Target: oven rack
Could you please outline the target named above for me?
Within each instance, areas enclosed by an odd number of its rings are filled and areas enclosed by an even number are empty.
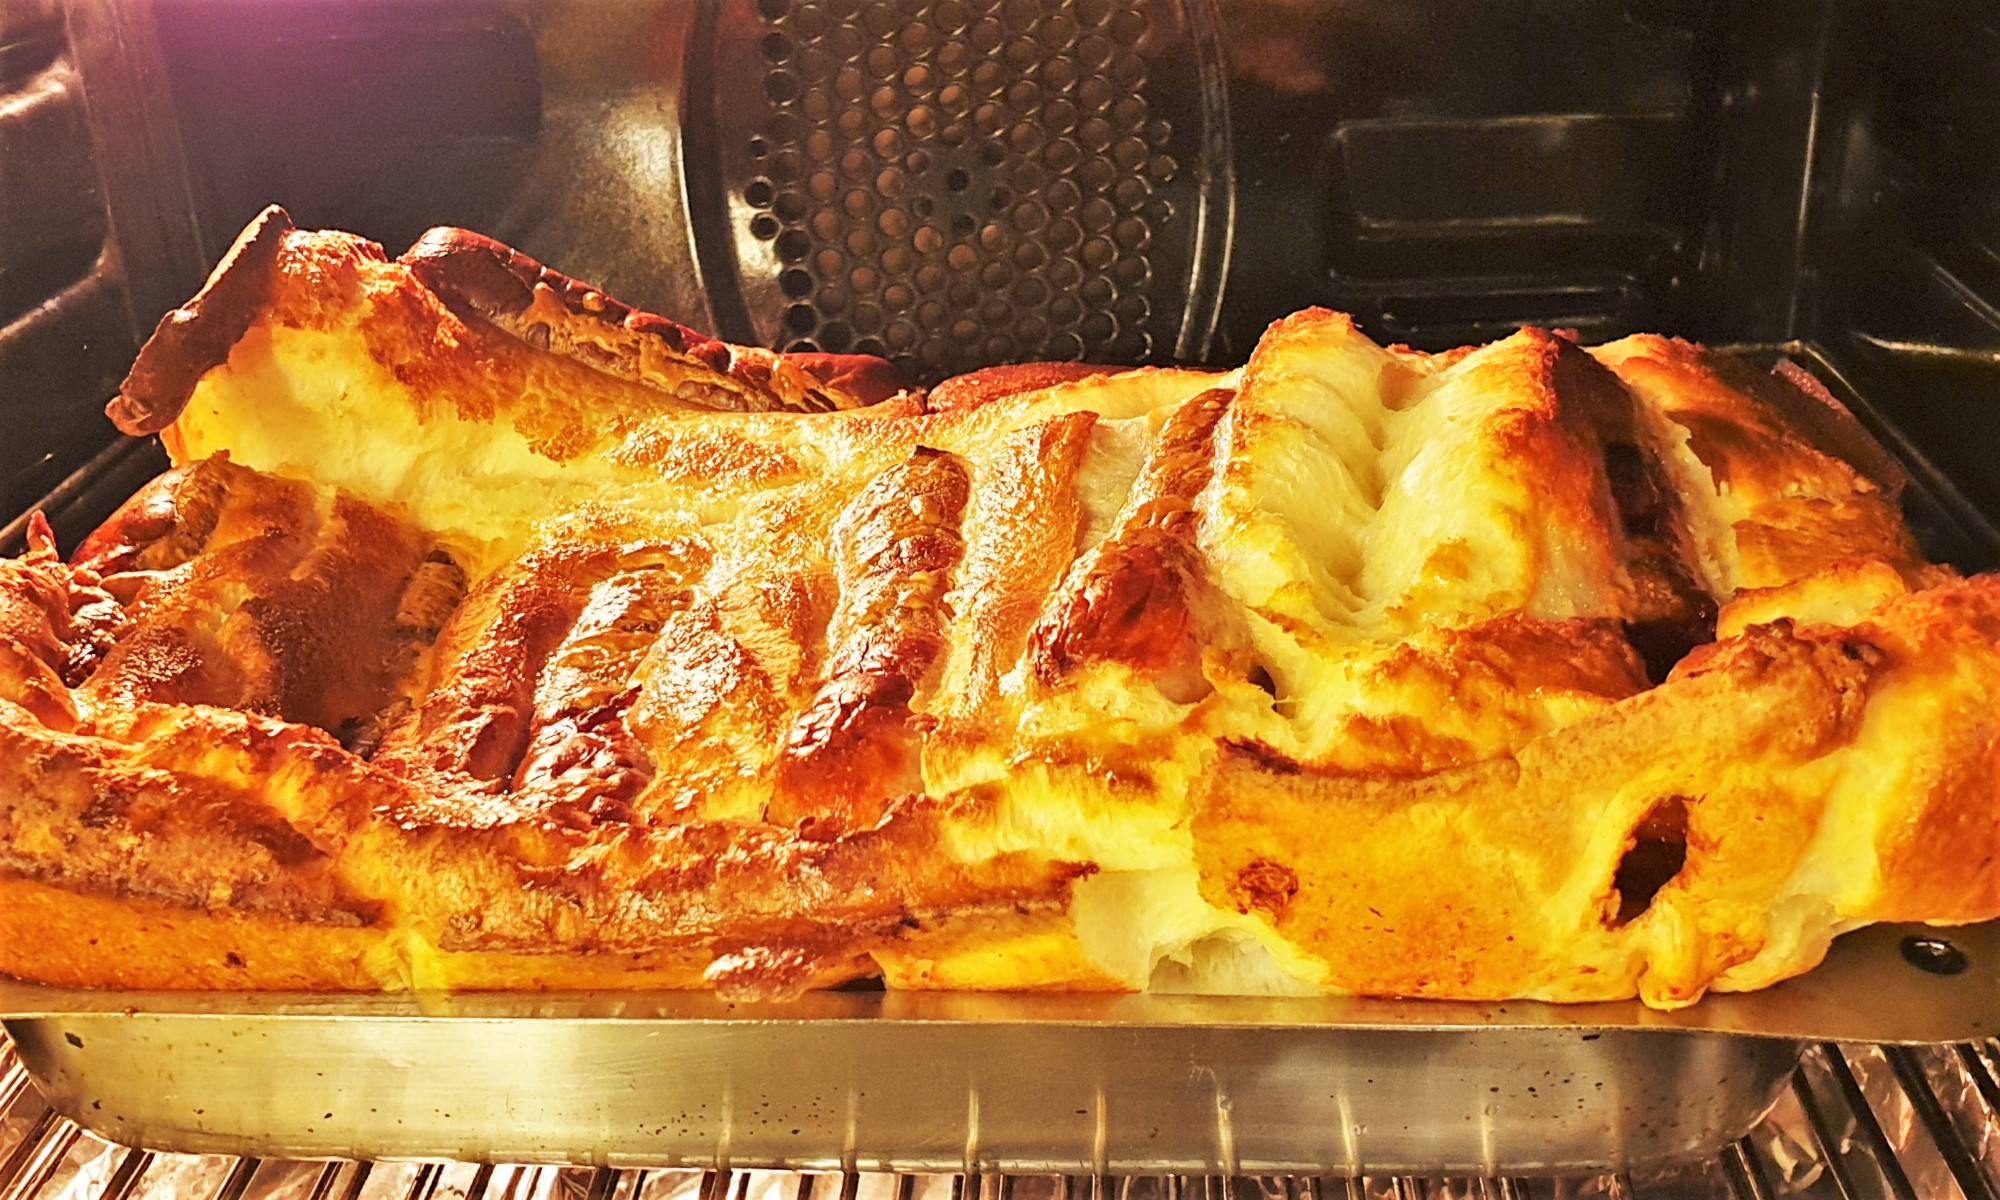
[[[2000,1039],[1976,1043],[1911,1047],[1821,1043],[1808,1047],[1788,1086],[1759,1126],[1714,1158],[1632,1172],[1542,1177],[1051,1175],[823,1173],[746,1169],[643,1170],[460,1163],[293,1161],[159,1153],[117,1146],[90,1134],[46,1105],[10,1045],[0,1040],[0,1200],[557,1200],[1591,1200],[2000,1200]]]

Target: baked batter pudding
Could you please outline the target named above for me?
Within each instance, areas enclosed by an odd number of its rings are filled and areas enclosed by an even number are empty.
[[[109,411],[128,434],[160,434],[176,463],[64,560],[40,524],[24,557],[0,563],[0,971],[52,983],[141,989],[696,988],[768,997],[878,974],[890,988],[1172,990],[1690,1004],[1708,989],[1756,989],[1811,968],[1839,933],[1876,920],[1963,922],[2000,917],[1996,710],[2000,687],[2000,581],[1926,564],[1898,515],[1898,471],[1840,407],[1797,372],[1764,374],[1686,343],[1643,335],[1589,349],[1540,329],[1437,356],[1375,345],[1342,314],[1306,310],[1273,325],[1239,371],[1009,367],[903,392],[881,361],[733,349],[627,307],[474,234],[439,229],[398,260],[346,233],[297,231],[274,209],[248,229],[198,298],[163,321]]]

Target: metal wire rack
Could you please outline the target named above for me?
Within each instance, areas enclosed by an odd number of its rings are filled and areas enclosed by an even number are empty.
[[[1366,1176],[1358,1178],[1285,1177],[819,1173],[734,1169],[627,1170],[469,1163],[309,1162],[171,1154],[118,1146],[91,1135],[47,1106],[9,1045],[0,1040],[0,1200],[606,1200],[1571,1200],[1649,1198],[1668,1200],[1933,1200],[2000,1200],[2000,1041],[1910,1048],[1821,1043],[1808,1049],[1789,1086],[1757,1129],[1715,1158],[1625,1173],[1547,1178]]]

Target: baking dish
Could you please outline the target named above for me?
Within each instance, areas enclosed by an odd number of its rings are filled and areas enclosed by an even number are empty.
[[[1631,1003],[1566,1006],[1308,998],[821,992],[788,1004],[730,1004],[704,994],[371,996],[121,993],[0,985],[7,1030],[53,1105],[84,1126],[121,1142],[165,1150],[235,1154],[886,1170],[1360,1172],[1460,1171],[1494,1174],[1631,1166],[1712,1153],[1745,1133],[1779,1095],[1807,1039],[1926,1043],[2000,1034],[2000,929],[1990,924],[1949,931],[1884,925],[1845,936],[1816,971],[1758,993],[1716,996],[1669,1014]]]
[[[1194,1170],[1361,1173],[1372,1170],[1552,1171],[1641,1164],[1710,1154],[1742,1135],[1769,1108],[1809,1040],[1933,1043],[2000,1033],[2000,923],[1948,930],[1882,925],[1845,936],[1822,967],[1777,987],[1662,1013],[1636,1004],[1470,1004],[1366,999],[819,992],[788,1004],[734,1004],[703,994],[486,994],[371,996],[85,991],[5,984],[0,1004],[21,1057],[54,1104],[80,1124],[126,1143],[177,1151],[282,1155],[907,1170],[1126,1170],[1148,1165]],[[1747,363],[1804,362],[1906,464],[1908,521],[1929,555],[1972,569],[1994,557],[2000,535],[1824,361],[1799,346],[1743,346],[1732,352]]]
[[[0,1008],[53,1101],[93,1129],[158,1148],[540,1160],[1102,1170],[1175,1164],[1222,1170],[1549,1170],[1705,1153],[1737,1136],[1778,1092],[1804,1037],[1923,1042],[1988,1036],[1999,1003],[1988,930],[1882,929],[1849,936],[1821,971],[1758,997],[1713,997],[1683,1014],[1291,1001],[821,995],[789,1010],[722,1010],[701,997],[350,999],[82,995],[10,988]],[[1961,238],[1930,192],[1977,197],[1975,169],[1933,186],[1910,161],[1945,174],[1907,134],[1925,121],[1854,83],[1864,61],[1839,49],[1879,44],[1895,82],[1923,73],[1911,42],[1974,56],[1984,25],[1955,37],[1940,5],[1882,18],[1805,4],[1709,11],[1675,4],[1552,7],[1531,61],[1499,5],[1449,24],[1421,4],[1307,21],[1339,27],[1359,66],[1316,93],[1380,91],[1382,103],[1345,115],[1318,165],[1281,172],[1285,107],[1271,71],[1228,69],[1227,37],[1272,51],[1289,33],[1282,10],[1175,5],[1169,27],[1190,35],[1134,45],[1199,50],[1169,112],[1182,168],[1162,183],[1208,226],[1158,226],[1147,272],[1149,353],[1223,355],[1265,306],[1330,292],[1387,333],[1423,344],[1551,317],[1603,332],[1645,319],[1704,337],[1778,337],[1760,351],[1805,360],[1911,469],[1910,519],[1935,557],[1975,570],[2000,562],[1991,528],[1962,493],[1860,399],[1875,395],[1935,453],[1943,443],[1959,485],[1991,502],[1976,406],[1982,330],[1976,211]],[[198,6],[181,5],[165,36],[182,54],[173,73],[139,60],[154,34],[140,5],[68,5],[98,98],[92,117],[135,327],[186,294],[210,238],[284,150],[283,126],[313,102],[302,79],[287,111],[240,103],[219,63],[275,22],[202,30]],[[741,234],[681,249],[688,262],[742,287],[703,322],[767,341],[823,336],[840,323],[826,291],[805,298],[811,330],[789,327],[788,263],[758,219],[785,219],[780,188],[757,204],[754,112],[685,106],[716,79],[674,75],[696,168],[729,164],[727,194],[671,195],[704,235]],[[649,99],[626,77],[581,94],[548,87],[531,121],[521,72],[493,72],[485,118],[455,131],[475,184],[524,139],[599,125]],[[159,466],[154,446],[115,442],[55,490],[49,504],[68,545]],[[583,272],[592,260],[636,273],[647,255],[612,256],[572,207],[541,211],[539,252]],[[532,63],[506,23],[468,8],[444,15],[474,67]],[[98,394],[20,465],[30,501],[78,460]],[[1399,89],[1381,63],[1410,31],[1449,62],[1503,68],[1463,88],[1448,69]],[[724,6],[668,14],[681,52],[731,21],[794,22],[813,5]],[[764,1123],[806,1078],[840,1089],[843,1108]],[[238,54],[245,73],[277,77],[325,47],[305,36],[281,59]],[[389,224],[465,204],[464,195],[412,188]],[[421,163],[415,117],[376,141],[389,165]],[[569,197],[630,180],[588,155]],[[317,187],[336,174],[329,134],[298,169]],[[1280,238],[1327,196],[1311,254]],[[329,17],[349,66],[398,38],[369,43]],[[366,211],[370,190],[351,182],[311,198]],[[621,230],[646,224],[640,191],[611,204]],[[974,166],[965,187],[942,186],[970,209],[993,196]],[[1722,179],[1709,212],[1688,217],[1705,171]],[[169,185],[178,137],[204,169]],[[1452,161],[1519,168],[1454,180]],[[735,64],[766,53],[755,39],[730,44]],[[184,127],[157,102],[179,85]],[[1945,75],[1976,96],[1977,69]]]

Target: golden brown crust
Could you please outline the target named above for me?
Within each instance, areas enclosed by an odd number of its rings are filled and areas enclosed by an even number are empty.
[[[834,521],[830,551],[841,596],[826,630],[829,656],[825,679],[788,731],[769,818],[790,825],[811,824],[815,832],[869,827],[879,820],[889,799],[923,790],[913,703],[944,648],[945,622],[939,607],[965,548],[959,528],[970,484],[964,462],[949,453],[919,447],[908,459],[875,477]]]
[[[149,898],[98,895],[0,873],[0,973],[61,986],[175,990],[289,990],[374,991],[383,986],[364,966],[386,944],[383,932],[377,928],[305,924],[276,915],[238,910],[211,911]]]
[[[1276,770],[1240,750],[1208,781],[1195,825],[1205,895],[1259,916],[1328,966],[1327,986],[1366,994],[1581,1000],[1626,996],[1636,973],[1643,998],[1665,1006],[1694,1000],[1713,980],[1793,935],[1770,904],[1791,879],[1828,866],[1811,860],[1848,837],[1874,838],[1887,884],[1859,907],[1868,919],[1989,919],[2000,911],[1993,852],[1995,788],[1988,716],[1964,735],[1987,752],[1943,755],[1956,777],[1901,819],[1856,818],[1823,783],[1873,730],[1908,718],[1880,697],[1904,672],[1936,670],[1939,657],[1910,643],[1930,638],[1983,642],[1976,629],[2000,614],[2000,588],[1981,580],[1887,608],[1859,629],[1795,632],[1784,626],[1760,627],[1684,661],[1671,682],[1499,759],[1403,780]],[[1662,803],[1684,810],[1683,862],[1622,920],[1616,891],[1620,859],[1634,844],[1606,831],[1639,828]],[[1990,641],[1972,656],[1980,678],[1940,690],[1956,702],[1977,703],[1997,664]],[[1313,852],[1318,829],[1341,829],[1340,853]],[[1897,805],[1903,798],[1878,793],[1875,803]],[[1282,895],[1263,884],[1282,876]]]
[[[18,559],[0,561],[0,701],[22,706],[32,717],[53,728],[66,729],[73,726],[77,713],[64,681],[74,633],[70,609],[71,578],[62,568],[47,521],[36,512],[29,525],[27,554]]]
[[[346,495],[320,496],[305,485],[256,474],[217,459],[171,474],[168,488],[143,494],[84,548],[90,555],[78,565],[125,599],[121,634],[78,685],[78,700],[88,708],[111,710],[147,703],[211,704],[273,715],[351,739],[383,709],[435,630],[399,625],[411,583],[434,550],[433,539]]]
[[[1640,441],[1669,474],[1688,514],[1704,586],[1721,601],[1740,589],[1783,585],[1843,558],[1880,557],[1913,574],[1924,564],[1894,502],[1902,479],[1886,455],[1824,389],[1804,390],[1798,373],[1759,374],[1683,341],[1637,334],[1590,351],[1623,379],[1641,410]]]
[[[206,911],[147,899],[99,896],[0,874],[0,974],[62,986],[147,990],[376,991],[410,986],[395,929],[313,925],[247,911]],[[439,950],[429,968],[456,989],[470,991],[538,991],[726,988],[743,1000],[781,997],[883,970],[892,987],[961,990],[1015,986],[1026,964],[1033,970],[1036,990],[1125,990],[1123,982],[1104,975],[1076,952],[1057,914],[991,918],[942,939],[918,927],[870,950],[874,963],[846,960],[824,964],[800,955],[789,965],[750,955],[717,956],[683,949],[584,953]]]
[[[457,608],[437,649],[428,687],[409,717],[386,732],[377,760],[407,772],[447,779],[462,779],[504,791],[519,787],[519,772],[537,775],[533,762],[523,762],[533,742],[548,735],[549,727],[592,711],[623,690],[623,683],[591,689],[560,679],[559,654],[572,647],[570,666],[588,650],[593,633],[601,640],[630,612],[602,612],[606,601],[616,602],[634,572],[643,570],[648,582],[671,588],[685,571],[684,559],[702,557],[701,548],[626,522],[583,518],[562,528],[570,536],[553,539],[505,570],[487,576]],[[587,611],[611,623],[612,629],[596,631],[579,625]],[[616,666],[628,673],[633,664],[622,654]]]
[[[673,391],[704,407],[743,410],[777,407],[810,411],[828,411],[886,399],[900,389],[886,361],[861,355],[810,355],[796,358],[727,344],[657,315],[637,310],[492,239],[467,230],[439,226],[427,232],[398,260],[459,316],[488,322],[544,350],[566,355],[599,370]],[[678,365],[699,364],[708,368],[699,393],[688,392],[693,383],[663,381],[652,363],[661,358]]]
[[[1901,464],[1868,432],[1856,417],[1810,372],[1789,358],[1781,358],[1768,373],[1760,373],[1742,363],[1724,360],[1717,365],[1732,386],[1758,396],[1818,451],[1845,462],[1865,476],[1892,499],[1899,497],[1910,481]]]
[[[2000,642],[2000,611],[1995,611],[1995,580],[1990,576],[1934,588],[1880,605],[1854,626],[1855,632],[1887,656],[1897,674],[1898,697],[1912,707],[1901,728],[1884,727],[1883,741],[1904,736],[1921,740],[1925,749],[1904,766],[1910,776],[1899,784],[1912,799],[1907,810],[1888,814],[1877,837],[1880,889],[1868,913],[1873,920],[1959,923],[1991,919],[2000,913],[2000,748],[2000,709],[1994,705],[1993,647]]]
[[[808,967],[800,985],[834,982],[867,969],[864,956],[955,920],[975,921],[984,940],[1046,922],[1082,870],[1015,855],[958,868],[927,862],[923,850],[936,845],[936,812],[910,805],[874,829],[835,839],[803,838],[775,828],[699,821],[653,830],[540,821],[499,799],[479,811],[476,798],[419,791],[390,771],[362,764],[317,732],[218,709],[141,708],[133,718],[80,734],[56,734],[0,712],[0,876],[80,893],[141,899],[140,915],[154,920],[184,909],[189,936],[215,937],[225,928],[268,929],[275,922],[370,931],[352,938],[306,936],[297,951],[343,946],[369,960],[325,967],[329,979],[366,971],[374,986],[544,986],[548,980],[622,978],[625,987],[723,970],[739,990],[756,985],[755,961],[738,961],[739,951],[761,948]],[[142,970],[169,987],[177,968],[166,950],[118,968],[119,979]],[[110,969],[114,947],[70,946],[61,961]],[[318,968],[277,962],[260,946],[271,968],[311,979]],[[638,964],[635,974],[592,966],[606,961]]]
[[[1196,549],[1194,501],[1212,478],[1211,436],[1235,397],[1229,389],[1210,389],[1181,404],[1166,421],[1133,485],[1132,494],[1113,531],[1075,566],[1030,636],[1029,659],[1036,679],[1044,688],[1058,685],[1066,676],[1092,662],[1116,662],[1171,694],[1194,700],[1205,690],[1199,658],[1207,631],[1200,628],[1201,592],[1209,586]]]
[[[1094,364],[1046,362],[1015,364],[986,368],[942,381],[926,394],[926,408],[933,412],[948,412],[972,409],[1004,398],[1116,372],[1122,368]]]
[[[1273,326],[1241,373],[1012,369],[860,411],[790,411],[784,362],[754,380],[696,344],[488,242],[442,233],[406,263],[346,234],[288,232],[259,309],[165,435],[184,465],[138,495],[64,567],[38,529],[31,554],[0,569],[0,882],[0,921],[106,922],[111,946],[14,952],[0,966],[47,978],[187,986],[697,986],[768,996],[880,971],[894,986],[1135,988],[1159,981],[1217,988],[1687,1003],[1707,989],[1759,987],[1811,966],[1836,932],[1877,919],[1975,920],[1997,914],[2000,579],[1957,580],[1915,558],[1881,471],[1840,421],[1694,347],[1643,337],[1590,353],[1541,330],[1438,356],[1375,346],[1344,315],[1308,310]],[[683,383],[766,389],[755,411],[721,411],[672,396]]]
[[[935,713],[941,720],[962,722],[968,731],[975,729],[999,698],[1006,675],[1023,656],[1032,629],[1049,596],[1075,557],[1084,513],[1076,478],[1098,419],[1094,412],[1078,410],[1022,427],[1008,435],[973,482],[971,502],[964,524],[966,550],[949,603],[962,629],[936,691]]]
[[[163,317],[106,412],[123,433],[139,436],[165,431],[184,410],[202,376],[226,363],[236,346],[282,297],[276,293],[323,272],[344,256],[359,256],[416,281],[462,321],[521,339],[536,350],[558,353],[590,372],[628,381],[700,407],[752,411],[774,408],[826,411],[877,402],[902,390],[892,368],[883,360],[857,355],[786,356],[730,346],[656,315],[636,310],[480,234],[444,227],[429,231],[391,266],[375,244],[351,238],[347,247],[324,235],[299,235],[283,208],[271,206],[246,228],[193,300]]]

